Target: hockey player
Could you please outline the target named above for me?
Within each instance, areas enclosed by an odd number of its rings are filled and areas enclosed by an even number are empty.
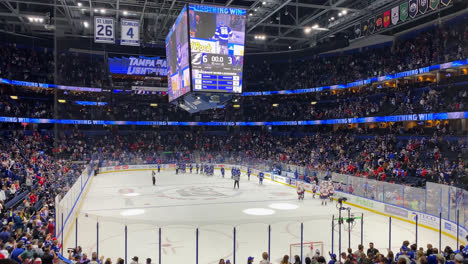
[[[262,185],[263,185],[263,183],[264,173],[262,172],[260,172],[258,176],[259,178],[259,184]]]
[[[177,176],[179,172],[179,168],[180,166],[178,163],[176,166],[176,174]]]
[[[196,174],[200,173],[199,172],[199,165],[200,164],[196,163]]]
[[[298,200],[303,200],[304,198],[305,189],[304,188],[303,183],[299,183],[297,187]]]
[[[214,37],[218,42],[220,48],[219,53],[224,55],[228,55],[228,47],[230,38],[232,37],[233,33],[230,27],[225,25],[223,21],[221,21],[216,29]]]
[[[320,187],[320,196],[322,200],[322,205],[327,205],[328,193],[329,192],[328,188],[325,183],[322,184],[324,185]]]
[[[312,185],[313,198],[315,199],[315,197],[317,189],[317,185],[313,183],[312,182],[313,187]]]
[[[158,163],[157,167],[158,173],[160,173],[161,165]]]
[[[190,174],[192,174],[193,166],[190,162],[189,168],[190,172]]]
[[[155,171],[152,171],[152,182],[154,187],[156,182],[155,173],[156,175]]]
[[[334,188],[333,183],[330,179],[329,186],[329,196],[330,202],[333,202]]]
[[[225,170],[223,166],[221,169],[221,174],[224,179],[225,176]]]
[[[249,182],[250,180],[251,169],[249,167],[247,171],[248,177]]]

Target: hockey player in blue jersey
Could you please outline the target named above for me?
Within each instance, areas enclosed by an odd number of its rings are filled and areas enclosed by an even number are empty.
[[[249,182],[250,180],[251,170],[249,167],[247,171],[248,177]]]
[[[233,33],[230,27],[225,25],[223,21],[221,21],[216,29],[214,37],[218,42],[220,49],[220,54],[228,55],[228,47],[229,41],[233,34]]]
[[[160,173],[161,166],[158,162],[157,169],[158,173]]]
[[[199,171],[199,165],[197,162],[196,167],[196,172],[198,175]]]
[[[261,184],[262,186],[263,182],[264,174],[263,172],[260,172],[258,176],[259,176],[259,184]]]
[[[190,174],[192,174],[193,166],[191,163],[189,166]]]
[[[224,179],[225,176],[225,170],[223,166],[221,169],[221,174]]]

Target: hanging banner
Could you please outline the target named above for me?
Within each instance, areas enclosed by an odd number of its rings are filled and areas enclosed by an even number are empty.
[[[360,24],[356,24],[354,28],[354,34],[355,38],[359,38],[361,35],[361,26]]]
[[[400,4],[400,19],[403,23],[404,22],[407,20],[409,12],[409,6],[408,2],[407,2]]]
[[[99,17],[95,17],[95,29],[94,34],[96,43],[115,43],[114,19],[112,18]]]
[[[419,0],[419,11],[422,15],[423,14],[427,11],[428,7],[428,0]]]
[[[393,25],[396,25],[398,23],[399,19],[399,6],[395,6],[397,7],[392,8],[391,13],[391,20]]]
[[[442,5],[447,6],[451,4],[452,0],[440,0],[440,1]]]
[[[417,15],[418,11],[418,0],[410,0],[409,3],[409,15],[412,19],[413,18]]]
[[[368,25],[369,29],[368,29],[370,33],[373,33],[375,30],[375,26],[376,22],[375,17],[373,17],[368,20]]]
[[[374,30],[379,31],[381,28],[382,30],[383,23],[383,19],[382,15],[380,15],[376,17],[376,21],[375,26],[376,24],[376,29]]]
[[[384,12],[383,17],[383,24],[386,29],[390,24],[390,10],[388,10]]]
[[[368,21],[365,21],[361,23],[361,34],[362,36],[366,36],[368,33],[369,28],[368,25]]]
[[[436,10],[437,9],[439,4],[439,0],[431,0],[430,3],[430,7],[432,10]]]
[[[121,22],[121,39],[120,43],[121,45],[134,46],[140,46],[140,21],[138,20],[134,20],[122,19]]]

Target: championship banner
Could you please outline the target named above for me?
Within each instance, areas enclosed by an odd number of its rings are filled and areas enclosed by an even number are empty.
[[[366,36],[368,33],[368,29],[369,29],[368,25],[368,21],[365,21],[361,23],[361,34],[362,36]]]
[[[390,10],[388,10],[384,12],[383,17],[383,24],[386,29],[390,24]]]
[[[397,6],[391,9],[391,21],[393,25],[397,25],[397,24],[399,20],[399,6]]]
[[[440,0],[440,1],[442,5],[447,6],[451,4],[452,0]]]
[[[355,38],[359,38],[361,35],[361,26],[360,24],[356,24],[354,28],[354,34]]]
[[[121,40],[120,44],[122,45],[135,46],[140,46],[140,21],[138,20],[134,20],[122,19],[121,22]]]
[[[412,19],[413,18],[418,14],[418,0],[410,0],[409,3],[409,15]]]
[[[94,34],[96,43],[115,43],[114,18],[99,17],[95,17],[95,29]]]
[[[375,30],[375,28],[376,22],[375,17],[373,17],[369,19],[368,22],[369,29],[368,29],[371,35]]]
[[[428,0],[419,0],[419,11],[422,15],[423,14],[427,11],[428,7]]]
[[[380,15],[376,17],[376,21],[375,26],[376,24],[375,30],[378,31],[382,28],[383,24],[383,19],[382,15]]]
[[[408,2],[407,2],[400,4],[400,19],[403,23],[404,22],[407,20],[409,12],[409,6]]]
[[[430,0],[430,7],[432,10],[436,10],[437,9],[439,4],[439,0]]]

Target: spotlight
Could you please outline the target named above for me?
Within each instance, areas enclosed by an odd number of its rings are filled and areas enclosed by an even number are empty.
[[[347,10],[343,10],[342,13],[344,15],[348,14],[347,13]]]
[[[314,24],[316,25],[312,26],[312,29],[315,29],[319,27],[318,24]]]
[[[80,3],[79,1],[77,4],[78,7],[81,7],[82,5],[81,1]]]
[[[86,21],[84,21],[83,24],[85,28],[88,28],[89,27],[89,23]]]
[[[101,9],[100,12],[101,14],[105,14],[106,12],[106,10],[105,9]]]
[[[126,15],[124,16],[128,15],[128,11],[123,11],[123,15]]]
[[[304,29],[304,31],[307,35],[308,34],[310,33],[312,29],[309,27],[308,27]]]

